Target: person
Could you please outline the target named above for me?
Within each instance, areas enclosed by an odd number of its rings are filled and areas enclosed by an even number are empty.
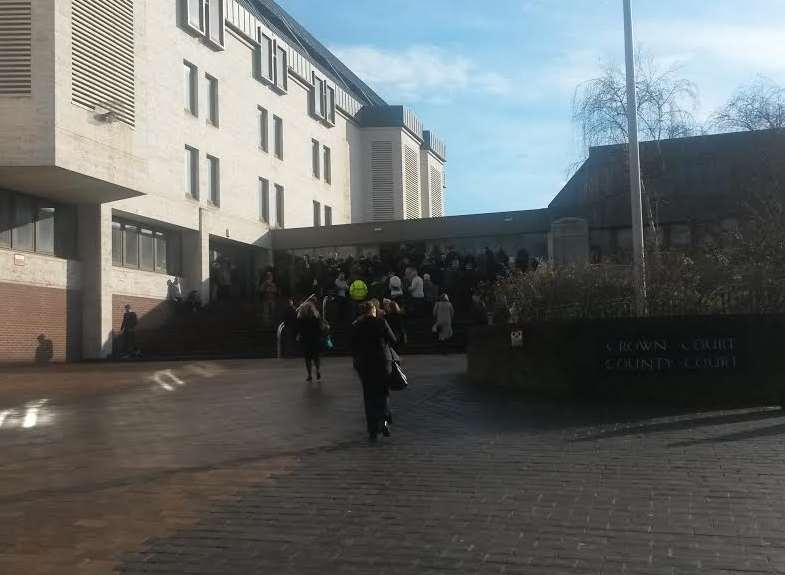
[[[383,303],[384,317],[391,329],[397,341],[393,347],[398,353],[400,350],[400,346],[406,345],[407,341],[407,336],[405,322],[403,313],[399,305],[395,302],[391,300],[385,300]]]
[[[422,312],[425,299],[424,288],[424,280],[420,277],[416,268],[411,267],[407,269],[407,276],[409,280],[409,296],[411,297],[415,313],[418,317]]]
[[[124,352],[126,356],[132,356],[137,352],[136,347],[136,330],[138,323],[138,318],[137,313],[133,312],[130,304],[126,304],[124,308],[124,313],[121,328]]]
[[[431,275],[426,273],[423,277],[423,289],[425,302],[430,306],[435,305],[438,299],[439,293],[439,288],[432,280]]]
[[[389,437],[392,419],[389,402],[389,378],[392,371],[392,363],[397,356],[391,347],[396,343],[395,337],[387,322],[377,316],[377,309],[370,301],[360,305],[361,316],[352,324],[352,348],[355,368],[362,382],[367,431],[370,441],[375,442],[380,434]]]
[[[400,277],[394,273],[390,277],[388,282],[390,299],[394,301],[398,301],[403,295],[402,281]]]
[[[295,347],[295,342],[297,333],[298,315],[294,300],[290,298],[288,300],[283,319],[284,324],[283,345],[283,357],[293,357],[293,351]]]
[[[259,291],[263,307],[262,311],[264,324],[269,325],[274,321],[275,315],[275,305],[278,294],[278,288],[274,280],[274,276],[271,271],[267,271],[261,280],[259,286]]]
[[[338,306],[338,311],[339,317],[342,321],[346,317],[347,295],[349,287],[345,273],[340,272],[334,283],[335,285],[336,295]]]
[[[297,328],[297,337],[301,344],[304,355],[307,373],[307,382],[311,383],[313,381],[312,372],[314,366],[316,369],[317,381],[322,381],[320,356],[323,333],[323,324],[320,315],[313,302],[309,300],[302,305],[298,313]]]
[[[170,302],[177,304],[181,303],[183,301],[183,297],[181,285],[179,277],[175,277],[172,279],[167,281],[167,297]]]
[[[349,294],[352,300],[357,303],[365,301],[368,295],[368,288],[366,283],[362,279],[358,277],[351,284],[349,290]]]
[[[488,310],[481,297],[477,292],[472,295],[472,307],[471,314],[474,325],[488,325]]]
[[[434,325],[433,329],[440,343],[444,344],[453,337],[453,329],[452,324],[454,316],[454,309],[447,294],[443,294],[438,303],[434,306],[433,315],[436,321]]]

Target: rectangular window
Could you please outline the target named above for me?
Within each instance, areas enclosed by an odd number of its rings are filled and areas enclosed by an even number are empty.
[[[319,179],[320,177],[320,145],[318,141],[312,139],[312,173],[314,178]]]
[[[283,186],[275,185],[276,207],[276,223],[277,227],[281,228],[285,228],[285,220],[284,216],[285,212],[285,192]]]
[[[185,150],[185,169],[186,191],[187,196],[197,200],[199,199],[199,151],[186,145]]]
[[[223,48],[224,44],[224,28],[225,24],[224,9],[224,0],[207,0],[207,23],[208,27],[207,34],[207,38],[216,46]]]
[[[185,60],[183,69],[184,75],[184,83],[183,87],[184,93],[184,106],[185,110],[195,116],[198,116],[198,69],[193,65],[186,61]]]
[[[321,227],[321,206],[319,202],[315,201],[313,203],[313,223],[314,227]]]
[[[185,0],[187,7],[187,25],[195,31],[203,33],[205,29],[204,20],[204,4],[205,0]]]
[[[270,224],[270,220],[269,207],[270,203],[269,192],[269,180],[260,177],[259,182],[259,219],[265,223]]]
[[[146,271],[154,271],[155,265],[155,242],[153,230],[141,229],[139,237],[139,262],[140,260],[139,269]]]
[[[284,140],[283,121],[279,116],[274,116],[274,136],[275,156],[279,159],[284,160]]]
[[[272,83],[274,80],[274,47],[273,40],[265,34],[259,28],[258,35],[258,40],[260,45],[259,58],[259,73],[262,79]]]
[[[287,91],[288,87],[288,69],[287,52],[283,47],[277,46],[276,49],[275,67],[276,72],[275,83],[276,87],[283,91]]]
[[[219,159],[208,155],[207,158],[208,176],[209,190],[209,202],[215,206],[220,206],[220,163]]]
[[[166,235],[160,232],[155,232],[155,271],[159,273],[166,273],[168,269],[168,244]]]
[[[23,196],[16,196],[14,204],[14,226],[12,236],[12,245],[14,249],[25,251],[34,251],[35,247],[35,239],[34,210],[32,200]]]
[[[333,125],[335,124],[336,114],[335,93],[335,89],[331,87],[327,87],[326,94],[326,118],[328,122]]]
[[[207,85],[208,90],[207,94],[208,98],[208,122],[214,126],[219,127],[219,99],[218,80],[210,75],[206,75]]]
[[[329,206],[325,206],[324,209],[324,222],[325,226],[332,226],[333,222],[332,215],[332,208]]]
[[[11,235],[13,226],[12,207],[12,197],[10,193],[2,191],[0,191],[0,247],[11,248]]]
[[[323,151],[323,155],[324,177],[326,184],[331,184],[331,152],[330,147],[324,146]]]
[[[139,268],[139,232],[137,227],[132,225],[125,225],[123,242],[124,250],[124,266],[134,268]]]
[[[54,255],[55,251],[55,207],[44,203],[38,203],[36,223],[36,251],[42,253]]]
[[[258,109],[259,131],[259,144],[262,151],[269,152],[269,115],[267,110],[260,106]]]
[[[314,72],[313,77],[312,106],[312,113],[319,118],[324,118],[324,93],[325,83],[323,79],[322,81]]]
[[[123,266],[123,230],[122,226],[119,222],[113,221],[112,224],[112,253],[113,265],[119,267]]]

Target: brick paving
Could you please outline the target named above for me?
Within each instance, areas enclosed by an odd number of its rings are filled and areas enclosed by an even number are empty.
[[[408,359],[413,388],[395,396],[394,437],[371,447],[364,438],[359,387],[346,360],[328,360],[323,387],[305,385],[299,362],[208,362],[0,371],[0,573],[128,574],[157,573],[229,574],[340,573],[384,574],[475,573],[575,574],[592,573],[785,573],[785,416],[776,408],[700,413],[666,413],[652,409],[540,403],[467,386],[462,380],[463,357]]]

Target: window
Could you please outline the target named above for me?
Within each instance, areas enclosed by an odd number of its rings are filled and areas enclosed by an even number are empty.
[[[312,139],[312,173],[314,178],[319,179],[320,177],[320,145],[318,141]]]
[[[13,227],[12,206],[12,197],[10,193],[0,191],[0,247],[11,248],[11,239]]]
[[[219,101],[218,80],[210,75],[206,75],[208,90],[207,94],[208,100],[208,122],[217,128],[219,125]]]
[[[205,29],[204,12],[205,4],[205,0],[185,0],[186,6],[186,24],[191,30],[200,33],[204,33]]]
[[[124,250],[124,258],[123,263],[125,267],[139,268],[139,232],[137,227],[132,225],[126,225],[125,227],[123,240]]]
[[[187,196],[197,200],[199,199],[199,151],[186,145],[185,150],[185,167],[186,189],[186,194]]]
[[[139,237],[139,269],[146,271],[153,271],[155,266],[155,242],[153,230],[141,229]]]
[[[276,207],[276,223],[277,227],[281,228],[285,228],[285,223],[284,214],[285,208],[284,204],[285,200],[285,194],[283,186],[275,185]]]
[[[274,116],[274,131],[275,143],[274,141],[275,149],[275,156],[279,159],[284,160],[284,142],[283,121],[279,116]]]
[[[325,206],[324,209],[324,225],[327,226],[332,226],[333,222],[332,215],[332,208],[329,206]]]
[[[327,184],[331,184],[331,152],[330,147],[324,146],[323,151],[324,179]]]
[[[215,206],[220,206],[220,163],[219,159],[208,155],[207,158],[208,176],[209,190],[209,202]]]
[[[260,106],[258,109],[259,131],[260,136],[259,143],[261,150],[265,152],[269,152],[269,115],[267,110]]]
[[[269,202],[269,180],[263,178],[259,178],[259,216],[260,220],[270,225]]]
[[[280,46],[276,46],[275,70],[276,74],[275,81],[275,86],[279,89],[285,92],[288,88],[288,56],[286,50]]]
[[[36,251],[42,253],[53,255],[55,251],[55,227],[54,220],[56,208],[48,204],[39,202],[37,207],[36,228],[35,232],[36,236]]]
[[[69,257],[73,252],[76,227],[73,208],[60,206],[45,200],[39,200],[23,195],[0,191],[0,247],[23,251],[35,252],[62,257]]]
[[[179,261],[179,237],[176,233],[145,227],[141,227],[136,224],[115,219],[112,223],[112,257],[114,266],[173,275],[177,275],[180,271],[174,264]]]
[[[15,201],[14,218],[14,226],[12,236],[12,245],[14,249],[26,251],[34,251],[35,247],[35,231],[34,220],[33,201],[29,198],[21,196],[17,196]]]
[[[335,124],[335,89],[327,85],[326,80],[319,78],[316,73],[313,73],[311,96],[311,114],[315,117],[331,125]]]
[[[321,206],[319,202],[315,201],[313,203],[313,223],[314,227],[321,227]]]
[[[214,45],[220,48],[224,47],[224,28],[225,24],[224,9],[224,4],[223,0],[206,0],[207,4],[206,10],[207,16],[207,31],[206,38]]]
[[[259,29],[258,32],[258,40],[260,45],[259,54],[259,63],[258,67],[260,79],[273,83],[274,81],[274,44],[273,40]]]
[[[184,87],[184,106],[185,110],[195,116],[198,116],[198,71],[196,67],[184,60]]]

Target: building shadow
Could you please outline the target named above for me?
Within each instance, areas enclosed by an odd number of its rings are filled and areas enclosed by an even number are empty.
[[[39,365],[43,365],[51,363],[54,357],[54,345],[51,339],[47,338],[45,334],[40,334],[37,338],[38,346],[35,352],[35,363]]]

